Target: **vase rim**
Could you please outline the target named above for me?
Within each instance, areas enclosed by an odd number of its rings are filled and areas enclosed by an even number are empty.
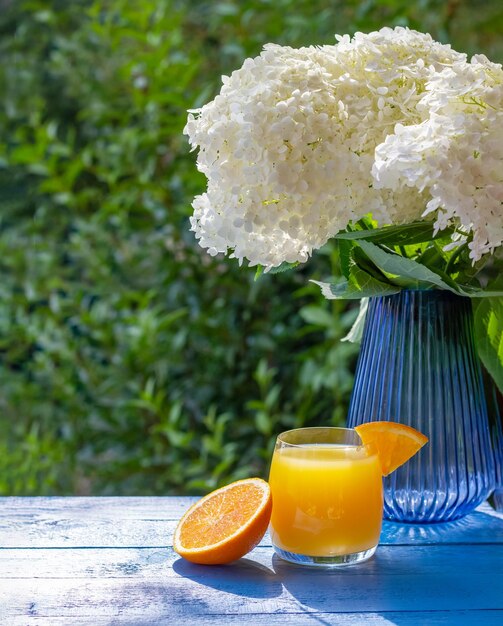
[[[378,298],[387,297],[391,298],[399,296],[404,293],[416,293],[436,295],[443,295],[454,298],[460,298],[464,300],[470,300],[470,297],[462,294],[456,293],[447,289],[437,288],[402,288],[397,293],[372,296],[374,298]]]

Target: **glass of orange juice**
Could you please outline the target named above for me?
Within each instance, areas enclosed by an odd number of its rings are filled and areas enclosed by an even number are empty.
[[[376,450],[370,445],[364,445],[355,430],[335,427],[303,428],[287,431],[278,436],[272,460],[269,479],[273,503],[270,530],[274,551],[283,559],[300,564],[313,566],[334,567],[361,562],[371,557],[376,550],[381,530],[383,507],[382,472]]]

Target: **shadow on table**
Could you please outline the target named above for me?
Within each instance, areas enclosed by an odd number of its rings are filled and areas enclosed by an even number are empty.
[[[278,579],[291,596],[305,609],[328,614],[358,612],[357,607],[372,617],[373,626],[389,625],[402,626],[424,621],[414,622],[414,612],[419,620],[424,619],[424,598],[430,598],[430,606],[442,616],[451,610],[467,609],[474,605],[475,597],[481,594],[481,583],[466,575],[465,569],[458,563],[446,562],[441,569],[428,558],[429,546],[425,546],[421,554],[408,559],[402,549],[381,547],[372,559],[363,563],[333,570],[319,569],[309,569],[285,562],[275,555],[272,558],[272,566]],[[487,606],[497,606],[497,590],[485,590]],[[431,625],[449,622],[431,620]],[[475,569],[481,572],[478,562]]]
[[[180,558],[173,565],[173,570],[178,574],[200,584],[229,593],[254,598],[272,598],[280,596],[282,592],[282,584],[275,572],[263,565],[250,559],[243,558],[229,565],[223,565],[207,566],[194,564]],[[240,581],[238,586],[235,582]]]
[[[487,512],[477,511],[463,518],[448,522],[425,524],[402,523],[389,521],[384,522],[380,541],[380,545],[415,544],[415,545],[465,543],[470,544],[493,540],[495,533],[501,535],[503,527],[503,520],[489,510]]]
[[[368,607],[368,600],[369,586],[380,585],[378,574],[382,567],[378,560],[377,556],[363,563],[331,570],[323,568],[318,569],[289,563],[273,554],[272,561],[272,566],[277,577],[283,586],[297,601],[301,605],[317,611],[332,613],[354,611],[355,606]],[[409,567],[404,563],[404,568]],[[309,584],[305,584],[308,579]]]

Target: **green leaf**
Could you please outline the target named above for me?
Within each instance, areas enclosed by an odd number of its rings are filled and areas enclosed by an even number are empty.
[[[279,265],[280,266],[273,267],[269,269],[265,269],[262,265],[257,265],[257,266],[254,278],[255,282],[264,273],[274,274],[281,273],[288,271],[298,266],[299,262],[292,263],[284,262]]]
[[[350,270],[351,262],[351,252],[353,248],[353,242],[342,239],[337,242],[338,246],[339,254],[339,259],[341,271],[343,275],[346,279],[349,279]]]
[[[446,253],[443,250],[443,244],[439,245],[438,241],[432,245],[425,248],[415,259],[419,263],[428,267],[433,267],[441,265],[444,268],[448,260]]]
[[[259,277],[263,274],[264,270],[264,268],[262,265],[258,265],[255,272],[254,279],[255,281],[259,279]]]
[[[266,270],[266,273],[275,274],[284,272],[292,269],[298,266],[300,262],[289,263],[285,261],[278,266],[270,268],[271,269]]]
[[[313,324],[319,326],[330,328],[334,325],[334,320],[333,316],[330,312],[323,308],[319,306],[312,305],[302,307],[299,312],[300,316],[309,324]]]
[[[360,309],[357,317],[352,327],[347,335],[341,339],[342,342],[347,341],[353,343],[360,343],[363,335],[363,331],[367,312],[369,299],[366,297],[361,299],[360,304]]]
[[[503,393],[503,300],[500,298],[487,298],[480,301],[475,308],[474,315],[474,326],[476,343],[479,355],[484,365],[492,377],[501,392]]]
[[[379,269],[375,263],[371,261],[358,244],[355,244],[352,249],[351,254],[351,263],[369,274],[377,280],[386,283],[390,283],[388,276]]]
[[[458,285],[459,293],[467,297],[474,298],[499,298],[503,297],[503,290],[495,288],[484,288],[467,285]]]
[[[437,238],[443,237],[454,232],[454,228],[448,228],[435,234],[432,222],[423,221],[395,226],[386,226],[381,228],[360,230],[351,232],[343,232],[334,236],[335,240],[347,240],[356,241],[363,240],[390,246],[409,245],[417,244],[431,241]]]
[[[359,299],[365,297],[369,297],[396,294],[400,291],[400,288],[393,285],[381,282],[357,266],[353,265],[350,272],[350,278],[337,283],[329,283],[312,280],[311,281],[320,287],[324,297],[328,299]]]
[[[264,411],[259,411],[255,416],[255,424],[258,431],[263,435],[270,436],[272,429],[272,425],[270,416]]]
[[[419,263],[411,259],[406,258],[394,253],[387,252],[378,246],[368,241],[360,240],[358,244],[368,257],[391,281],[404,287],[413,288],[421,288],[436,287],[458,293],[456,289],[446,282],[436,273]]]

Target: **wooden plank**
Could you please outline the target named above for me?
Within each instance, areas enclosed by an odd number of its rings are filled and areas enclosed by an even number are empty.
[[[84,618],[71,620],[72,626],[92,623],[92,626],[194,626],[195,622],[198,626],[212,626],[253,624],[257,626],[274,626],[285,625],[308,626],[312,624],[319,626],[417,626],[421,625],[440,626],[500,626],[503,621],[503,611],[493,611],[475,610],[473,611],[441,611],[358,613],[334,613],[306,612],[283,614],[248,614],[244,623],[242,615],[231,615],[233,614],[199,616],[196,621],[191,617],[186,618],[178,617],[176,623],[173,622],[173,615],[160,613],[154,618],[144,616],[133,623],[129,617],[124,615],[111,618],[93,617],[88,620]],[[10,626],[47,626],[48,622],[47,617],[24,616],[11,618]],[[68,626],[68,618],[50,615],[50,626]]]
[[[106,512],[107,516],[118,517],[127,519],[178,520],[189,505],[199,499],[195,497],[179,497],[175,496],[159,497],[129,497],[125,496],[109,497],[19,497],[0,497],[0,518],[12,516],[48,515],[73,514],[94,516]]]
[[[170,547],[160,548],[123,548],[11,549],[0,550],[0,580],[58,578],[110,578],[183,577],[187,573],[194,577],[208,580],[212,578],[225,580],[235,574],[241,577],[236,584],[249,579],[257,583],[268,581],[271,575],[275,581],[279,575],[294,578],[296,571],[305,576],[330,576],[334,574],[326,570],[313,570],[291,566],[278,559],[269,548],[259,546],[242,559],[228,566],[208,567],[193,565],[182,559]],[[477,555],[476,563],[482,564],[479,573],[488,570],[492,564],[501,565],[503,561],[503,546],[478,546],[461,551],[455,546],[419,546],[412,549],[406,546],[381,546],[373,559],[360,565],[339,570],[345,578],[380,575],[399,577],[404,573],[402,567],[393,567],[394,563],[399,565],[400,558],[406,560],[408,569],[418,562],[418,571],[406,575],[413,576],[435,574],[435,570],[442,569],[446,575],[458,573],[451,567],[451,561],[462,558],[466,563],[472,555]],[[470,565],[470,577],[475,575],[474,566]],[[267,574],[262,581],[259,574]],[[385,571],[376,571],[385,566]],[[449,557],[449,563],[442,562]]]
[[[195,498],[108,498],[0,498],[0,548],[25,547],[40,548],[81,547],[163,547],[170,544],[177,521]],[[414,545],[503,543],[503,516],[494,513],[486,506],[462,519],[446,524],[421,525],[384,523],[380,545]],[[270,538],[267,533],[261,545],[270,547]]]
[[[105,512],[108,517],[117,517],[125,519],[172,520],[178,520],[191,503],[197,501],[198,497],[175,496],[157,497],[128,497],[124,496],[112,497],[11,497],[0,497],[0,518],[20,517],[43,514],[56,515],[64,514],[100,516]],[[485,502],[476,511],[503,520],[503,513],[494,510]],[[462,519],[468,519],[472,514]]]
[[[160,520],[137,520],[109,518],[94,519],[90,518],[41,516],[37,519],[21,521],[13,521],[3,524],[0,528],[0,549],[13,547],[38,549],[39,548],[108,547],[126,548],[135,547],[164,547],[171,544],[176,522]]]
[[[144,546],[161,547],[169,545],[176,523],[188,506],[198,498],[182,497],[147,497],[143,498],[117,497],[96,498],[92,497],[14,497],[0,499],[0,547],[71,547],[84,546],[127,547]]]
[[[503,560],[503,547],[478,545],[465,550],[455,546],[420,546],[414,549],[406,546],[382,546],[371,561],[339,570],[309,570],[283,562],[265,548],[257,548],[246,558],[228,566],[205,567],[191,564],[179,558],[170,550],[90,550],[5,551],[9,558],[0,561],[0,604],[6,617],[29,615],[33,617],[54,616],[73,618],[79,616],[114,617],[124,613],[133,621],[142,615],[153,619],[169,613],[181,617],[230,614],[336,612],[424,611],[426,606],[430,611],[494,610],[502,608],[503,580],[499,574]]]
[[[295,598],[287,592],[277,597],[244,597],[214,590],[209,593],[203,594],[192,588],[159,579],[138,586],[126,581],[116,581],[108,579],[104,581],[52,581],[49,589],[39,582],[21,582],[17,593],[19,597],[5,605],[2,601],[2,617],[4,624],[11,624],[13,618],[25,616],[47,618],[47,624],[52,624],[52,616],[67,618],[69,624],[74,624],[80,620],[94,621],[97,617],[112,620],[120,616],[127,616],[130,624],[139,624],[149,621],[155,623],[169,615],[175,625],[185,620],[196,624],[208,617],[219,618],[225,623],[221,616],[240,615],[243,623],[248,624],[256,614],[280,614],[284,616],[315,613],[332,613],[336,614],[393,612],[397,613],[422,612],[416,607],[409,609],[398,607],[390,610],[389,601],[383,609],[373,609],[373,603],[367,603],[365,594],[361,589],[356,603],[354,591],[352,609],[347,611],[347,601],[340,606],[332,600],[332,607],[321,594]],[[328,585],[321,590],[324,596],[332,593]],[[466,610],[451,607],[443,612]],[[458,622],[450,621],[454,626]]]

